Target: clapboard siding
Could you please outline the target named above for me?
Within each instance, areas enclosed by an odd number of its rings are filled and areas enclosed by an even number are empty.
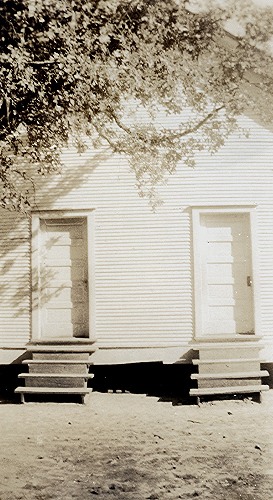
[[[29,226],[29,218],[19,217],[5,211],[1,211],[0,236],[0,292],[1,296],[0,305],[0,347],[23,347],[29,339],[30,331],[30,253]]]
[[[251,129],[250,138],[234,135],[216,155],[212,156],[203,153],[198,155],[196,169],[191,169],[180,165],[176,174],[170,177],[168,184],[158,190],[165,203],[153,214],[146,199],[139,198],[135,186],[135,179],[124,156],[112,155],[107,149],[97,152],[88,152],[80,156],[72,149],[65,151],[63,157],[64,163],[63,174],[44,179],[37,191],[36,203],[41,210],[93,208],[95,215],[95,230],[91,236],[95,247],[96,333],[100,345],[106,347],[184,346],[186,350],[194,332],[192,229],[191,220],[191,207],[195,205],[242,205],[255,204],[258,220],[258,236],[254,243],[258,251],[261,294],[261,332],[268,344],[273,346],[273,195],[273,134],[247,119],[245,124]],[[14,216],[10,214],[0,224],[2,247],[1,267],[10,261],[10,266],[1,276],[1,294],[3,298],[0,315],[1,345],[15,346],[27,341],[30,335],[29,304],[30,300],[29,279],[29,233],[27,220],[14,223]]]

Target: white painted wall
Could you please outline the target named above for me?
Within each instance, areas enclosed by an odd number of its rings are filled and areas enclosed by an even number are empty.
[[[29,221],[27,218],[22,218],[9,212],[1,211],[0,220],[0,347],[23,347],[28,340],[30,333],[30,269],[30,254]]]
[[[188,344],[192,338],[194,330],[191,216],[191,205],[257,204],[258,236],[254,244],[258,254],[261,295],[260,333],[264,338],[265,347],[264,358],[273,361],[273,176],[273,135],[247,118],[245,124],[251,128],[250,138],[233,136],[222,150],[214,156],[200,154],[194,171],[181,165],[176,173],[160,191],[165,204],[152,214],[146,200],[138,197],[133,176],[125,158],[103,151],[85,154],[80,157],[71,150],[64,154],[65,166],[62,176],[47,179],[37,196],[37,206],[41,209],[95,209],[95,230],[92,236],[95,241],[96,334],[100,347],[117,349],[107,352],[108,359],[121,360],[117,352],[124,352],[123,360],[137,361],[146,357],[162,359],[162,350],[153,350],[150,357],[142,348],[169,348],[169,354],[174,361],[189,350]],[[0,347],[13,348],[23,347],[31,336],[29,307],[30,299],[29,259],[30,237],[27,219],[21,220],[15,215],[2,212],[0,227],[1,238],[0,335]],[[127,350],[130,347],[139,348],[134,360]]]

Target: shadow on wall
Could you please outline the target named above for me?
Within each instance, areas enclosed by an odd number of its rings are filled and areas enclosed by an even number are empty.
[[[17,322],[22,318],[29,319],[29,314],[31,306],[30,302],[31,280],[31,244],[30,231],[31,221],[30,217],[0,209],[1,220],[0,231],[0,317],[7,318],[10,327],[10,321],[17,318]],[[69,165],[69,168],[63,170],[63,173],[59,175],[50,175],[43,177],[36,175],[37,183],[37,190],[36,201],[33,206],[33,210],[37,210],[37,203],[46,199],[46,209],[52,209],[56,202],[74,190],[84,186],[93,171],[109,157],[110,152],[99,152],[77,166]],[[45,278],[48,284],[53,279],[49,272]],[[62,291],[57,289],[54,293],[58,294]],[[16,322],[15,330],[19,328],[19,324]],[[2,322],[4,330],[6,326]]]
[[[64,165],[60,174],[50,175],[43,177],[36,175],[36,183],[37,187],[36,191],[35,202],[33,208],[35,210],[42,206],[47,209],[50,209],[56,202],[63,198],[73,190],[73,191],[87,184],[90,179],[90,175],[100,166],[104,164],[112,154],[109,150],[104,150],[87,156],[85,155],[74,154],[69,155],[69,151],[64,157]],[[75,207],[67,207],[71,209]]]

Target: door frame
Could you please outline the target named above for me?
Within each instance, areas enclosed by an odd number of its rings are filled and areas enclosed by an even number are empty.
[[[47,219],[86,218],[87,226],[87,246],[88,286],[89,308],[89,340],[93,342],[96,338],[95,329],[95,240],[95,232],[94,228],[95,224],[94,217],[95,216],[94,209],[86,209],[64,210],[57,209],[55,210],[47,210],[32,212],[31,219],[31,279],[32,289],[31,312],[31,340],[41,340],[41,310],[42,306],[40,300],[41,292],[40,260],[42,247],[41,232],[41,221]],[[80,338],[77,339],[80,343]]]
[[[256,205],[250,205],[229,205],[211,206],[207,205],[201,206],[192,206],[192,248],[193,254],[192,258],[193,264],[193,288],[194,292],[193,297],[194,321],[194,336],[195,340],[205,340],[213,337],[202,334],[202,289],[201,246],[201,215],[206,214],[210,215],[217,214],[224,214],[228,215],[237,214],[249,214],[249,224],[251,244],[252,285],[253,295],[254,335],[259,336],[261,331],[260,322],[261,315],[260,312],[260,281],[258,269],[258,255],[257,218]],[[228,339],[236,338],[240,339],[241,335],[237,334],[231,337],[225,337]],[[218,339],[214,334],[213,338]],[[254,336],[251,333],[249,337]],[[222,338],[224,336],[217,336]]]

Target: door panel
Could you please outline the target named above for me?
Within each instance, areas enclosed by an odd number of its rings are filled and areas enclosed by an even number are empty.
[[[202,335],[233,335],[253,332],[254,325],[253,308],[252,288],[248,286],[247,277],[252,275],[250,226],[248,214],[200,214],[201,232],[200,247],[201,263],[202,303]]]
[[[67,219],[49,219],[41,221],[41,232],[42,246],[40,263],[41,289],[41,337],[50,338],[89,337],[88,298],[88,273],[87,250],[87,226],[85,218],[75,218]]]

